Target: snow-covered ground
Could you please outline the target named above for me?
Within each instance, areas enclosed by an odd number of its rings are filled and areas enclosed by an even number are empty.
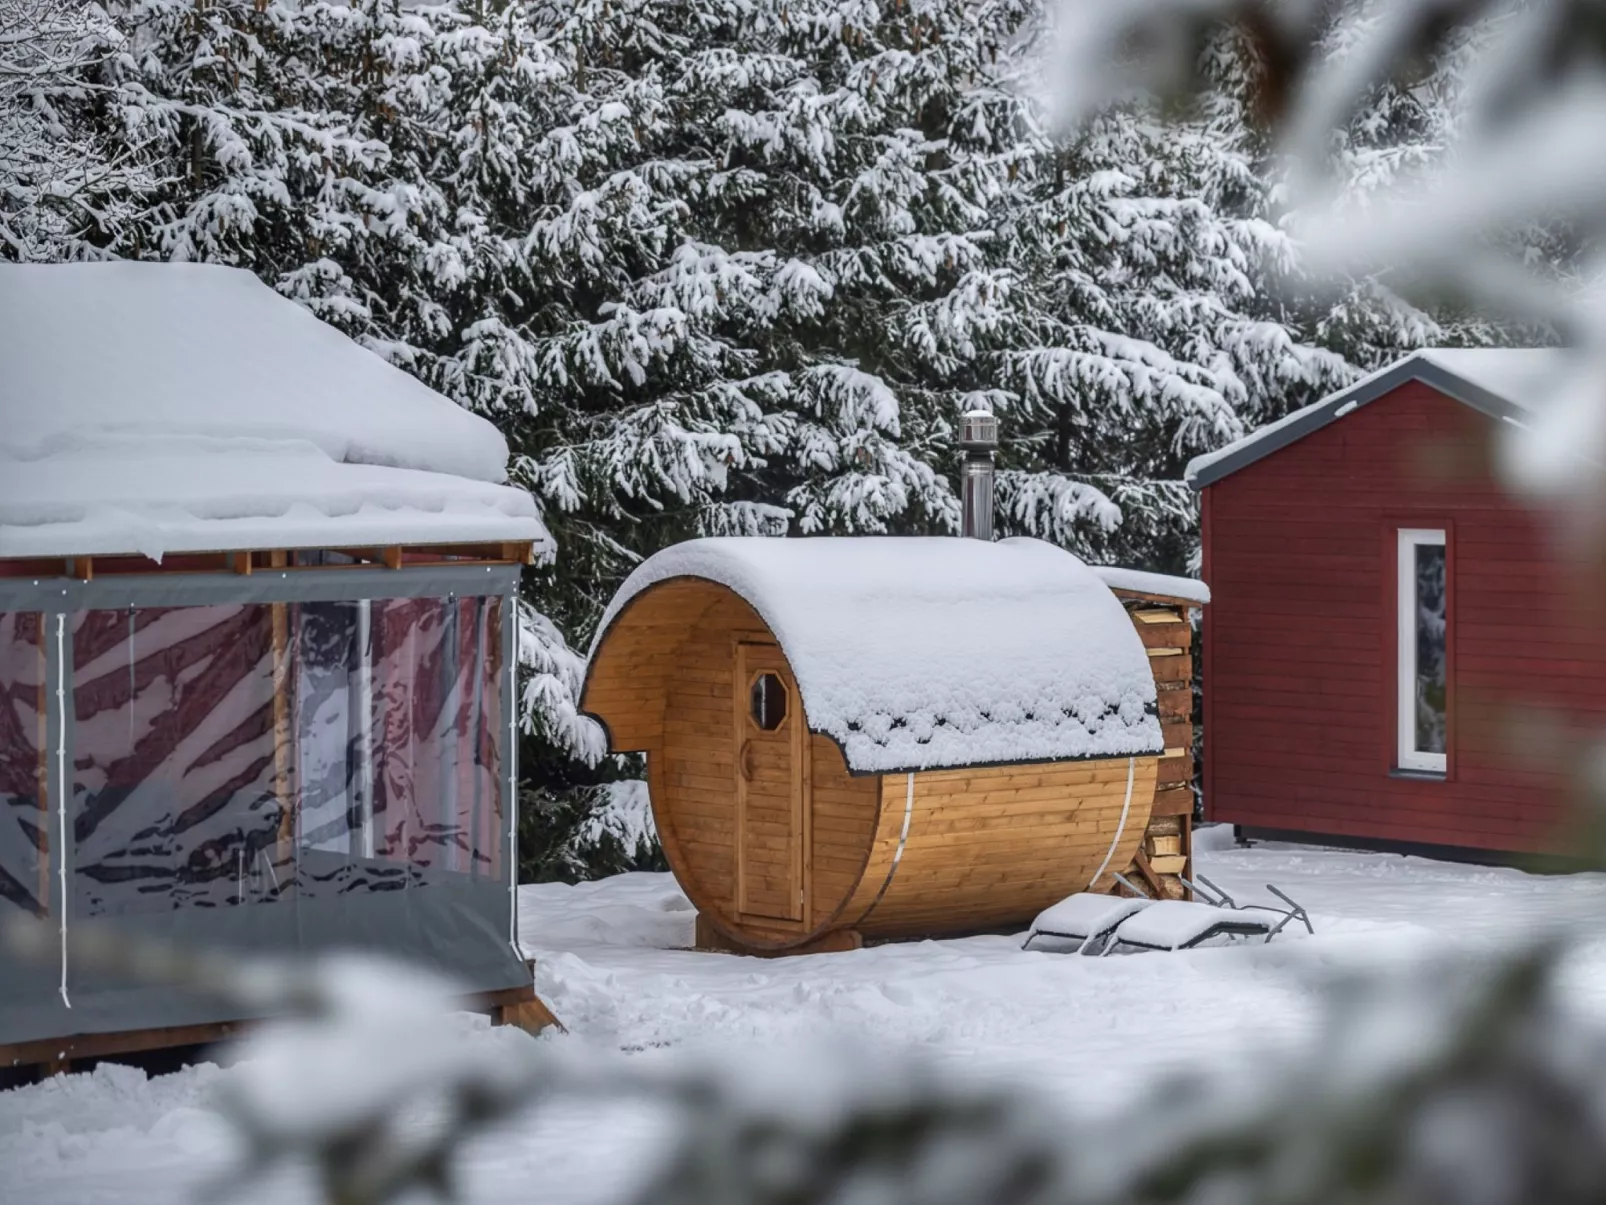
[[[823,1033],[841,1033],[876,1048],[918,1047],[972,1075],[1018,1082],[1059,1098],[1067,1109],[1096,1109],[1137,1090],[1168,1068],[1284,1049],[1312,1039],[1320,1013],[1320,982],[1331,973],[1382,961],[1413,961],[1446,944],[1477,944],[1603,913],[1606,875],[1543,877],[1401,857],[1293,847],[1226,848],[1214,832],[1201,835],[1200,869],[1240,899],[1265,898],[1263,883],[1274,882],[1310,908],[1318,934],[1290,936],[1271,945],[1088,959],[1019,949],[1019,938],[999,936],[890,945],[849,953],[767,961],[691,952],[692,912],[670,876],[637,874],[574,887],[546,885],[523,888],[523,939],[540,963],[537,986],[572,1032],[559,1040],[664,1057],[663,1050],[773,1048]],[[0,1094],[0,1162],[6,1198],[40,1205],[188,1201],[194,1188],[227,1169],[233,1148],[227,1129],[209,1107],[210,1095],[235,1072],[208,1065],[151,1080],[133,1069],[107,1067]],[[631,1106],[568,1103],[472,1144],[464,1159],[464,1183],[470,1200],[609,1201],[636,1181],[654,1155],[655,1118]],[[1571,958],[1565,981],[1571,1003],[1606,1018],[1606,946],[1590,945]],[[306,1181],[289,1171],[253,1187],[242,1199],[277,1203],[309,1200]],[[458,1021],[480,1042],[527,1040],[465,1016]]]

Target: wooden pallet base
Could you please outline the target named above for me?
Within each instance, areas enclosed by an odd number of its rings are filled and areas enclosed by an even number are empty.
[[[725,953],[762,957],[783,957],[807,954],[836,953],[863,948],[864,938],[857,930],[847,929],[832,930],[800,946],[769,950],[745,946],[733,941],[698,915],[695,926],[695,947],[698,951]]]
[[[241,1034],[258,1022],[230,1021],[192,1025],[75,1035],[0,1045],[0,1068],[33,1068],[43,1077],[69,1071],[74,1062],[185,1047],[213,1045]],[[532,985],[476,995],[462,1002],[465,1010],[489,1013],[493,1025],[513,1025],[535,1034],[550,1026],[564,1032],[562,1024],[536,994]]]

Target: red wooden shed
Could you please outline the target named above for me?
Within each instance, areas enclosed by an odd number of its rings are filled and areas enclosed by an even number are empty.
[[[1498,853],[1565,853],[1572,752],[1606,722],[1606,646],[1589,627],[1577,582],[1557,549],[1547,519],[1503,489],[1491,457],[1492,438],[1503,423],[1524,423],[1563,353],[1544,350],[1431,350],[1418,353],[1188,466],[1188,481],[1202,496],[1203,573],[1214,598],[1203,619],[1205,815],[1265,834],[1294,833],[1362,844]]]

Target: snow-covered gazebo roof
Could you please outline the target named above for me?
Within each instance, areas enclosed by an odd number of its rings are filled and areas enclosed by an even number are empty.
[[[532,498],[506,484],[507,445],[497,429],[391,365],[241,270],[208,265],[115,263],[0,266],[0,557],[60,557],[252,549],[546,541]]]
[[[649,587],[677,578],[701,578],[724,585],[751,605],[775,636],[796,678],[810,729],[834,737],[854,773],[885,772],[958,766],[1161,754],[1163,749],[1154,681],[1145,649],[1118,599],[1093,571],[1072,554],[1036,539],[1010,539],[995,543],[955,538],[859,537],[785,538],[698,538],[651,556],[630,575],[606,611],[591,650],[593,658],[615,618]]]

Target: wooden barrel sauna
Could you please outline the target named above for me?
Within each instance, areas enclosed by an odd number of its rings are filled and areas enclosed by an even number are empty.
[[[1047,905],[1131,865],[1148,824],[1162,746],[1147,655],[1118,601],[1074,556],[1036,541],[977,542],[949,539],[696,540],[651,558],[621,589],[593,645],[581,708],[606,726],[612,750],[645,752],[653,813],[669,865],[699,913],[699,931],[720,947],[759,952],[850,944],[862,936],[893,937],[968,931],[1025,922]],[[1057,663],[1081,648],[1107,690],[1103,700],[1077,694],[1077,667]],[[1076,714],[1035,715],[1061,673],[1072,688]],[[1022,671],[1026,704],[1009,698],[1008,674],[1029,654],[1040,663]],[[873,676],[881,694],[856,688],[854,670]],[[995,644],[1006,668],[989,673],[988,646]],[[889,714],[887,699],[908,700],[904,714]],[[929,695],[948,709],[934,714],[920,703]],[[1099,756],[1053,756],[1085,747]],[[1001,764],[1000,749],[1022,756]]]

